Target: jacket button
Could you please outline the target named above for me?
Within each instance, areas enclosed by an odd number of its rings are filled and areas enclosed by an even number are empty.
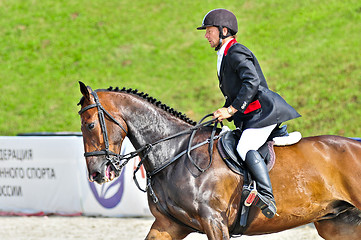
[[[242,106],[241,107],[242,110],[245,109],[246,105],[247,105],[246,101],[244,101]]]

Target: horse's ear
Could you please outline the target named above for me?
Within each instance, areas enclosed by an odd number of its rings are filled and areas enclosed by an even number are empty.
[[[86,86],[83,82],[79,81],[80,89],[80,90],[84,97],[88,100],[90,100],[91,87],[90,89],[90,87],[86,87]]]

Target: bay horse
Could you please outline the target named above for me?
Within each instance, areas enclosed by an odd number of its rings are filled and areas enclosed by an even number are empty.
[[[239,210],[243,177],[231,171],[224,162],[215,147],[211,152],[213,159],[211,163],[208,143],[212,130],[210,126],[201,127],[191,142],[200,145],[191,152],[193,163],[187,154],[179,154],[187,149],[189,138],[188,129],[194,127],[194,122],[148,95],[131,89],[99,89],[95,91],[79,81],[82,95],[80,113],[86,161],[90,180],[100,183],[113,180],[121,171],[113,164],[119,153],[123,138],[127,135],[141,157],[148,176],[147,193],[150,210],[155,219],[145,239],[182,239],[192,232],[205,233],[209,239],[230,239],[233,235],[232,230],[235,226]],[[291,146],[275,147],[276,161],[270,173],[274,194],[278,209],[278,215],[271,219],[266,218],[257,207],[251,207],[247,226],[242,234],[247,235],[255,235],[273,233],[310,223],[314,223],[319,235],[325,239],[361,239],[361,143],[354,140],[338,136],[317,136],[303,138],[300,142]]]

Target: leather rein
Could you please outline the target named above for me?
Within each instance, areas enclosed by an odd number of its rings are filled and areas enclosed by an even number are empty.
[[[106,125],[105,122],[105,115],[111,119],[115,123],[127,134],[126,128],[107,111],[103,107],[100,102],[96,92],[92,90],[91,94],[94,96],[95,103],[82,108],[78,113],[80,115],[88,110],[96,107],[98,111],[98,116],[104,140],[105,148],[97,151],[87,152],[83,153],[85,157],[94,156],[104,156],[113,166],[116,171],[120,172],[123,167],[134,157],[142,153],[141,160],[133,174],[133,178],[137,186],[141,191],[146,192],[149,188],[154,202],[158,201],[151,187],[151,177],[158,173],[170,165],[182,156],[186,154],[194,166],[201,172],[206,171],[212,164],[213,141],[219,138],[215,135],[218,122],[214,119],[204,122],[203,121],[214,114],[209,114],[204,117],[194,126],[188,129],[146,145],[132,152],[122,155],[109,150],[109,143]],[[141,188],[136,178],[136,173],[140,168],[146,159],[152,148],[155,145],[186,134],[190,134],[190,136],[187,149],[167,161],[151,172],[147,172],[147,186],[145,190]],[[208,166],[204,169],[198,166],[189,153],[195,149],[209,143],[209,150],[210,160]],[[197,130],[204,127],[209,126],[214,123],[215,123],[212,130],[211,137],[204,141],[192,146],[192,142]]]

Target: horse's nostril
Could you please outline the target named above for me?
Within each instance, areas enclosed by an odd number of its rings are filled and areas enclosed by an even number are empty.
[[[101,173],[97,172],[96,171],[94,178],[93,177],[94,181],[96,181],[98,183],[102,183],[103,181],[103,175]]]
[[[89,178],[90,181],[93,182],[99,180],[101,174],[99,172],[95,172],[91,174]]]

